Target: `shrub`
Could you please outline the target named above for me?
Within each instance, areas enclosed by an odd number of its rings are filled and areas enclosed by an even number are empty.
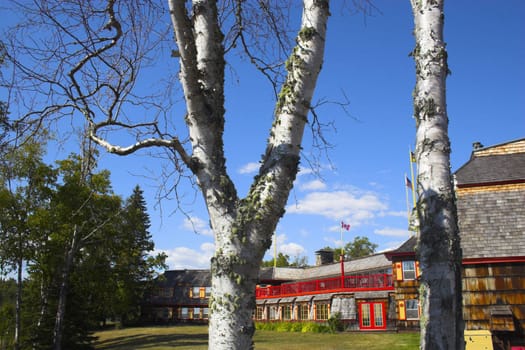
[[[295,322],[291,323],[290,331],[293,332],[300,332],[302,331],[303,323],[301,322]]]
[[[331,333],[333,333],[340,332],[344,330],[344,325],[342,321],[341,320],[341,313],[337,312],[330,316],[328,320],[328,327]]]
[[[324,324],[313,322],[256,322],[255,325],[256,330],[269,331],[286,332],[319,333],[327,333],[331,332],[330,327]]]
[[[293,323],[287,322],[278,322],[276,325],[276,326],[275,330],[279,332],[289,332],[291,329],[291,324]]]
[[[329,328],[325,325],[318,323],[312,322],[308,322],[303,324],[303,326],[301,330],[302,333],[325,333],[329,332]]]

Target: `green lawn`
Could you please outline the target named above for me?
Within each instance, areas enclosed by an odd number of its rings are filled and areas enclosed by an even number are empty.
[[[359,350],[383,350],[418,349],[419,333],[398,333],[380,332],[368,333],[364,332],[356,333],[323,334],[311,333],[294,333],[257,330],[254,338],[256,350],[273,350],[277,349],[296,350],[313,350],[317,349],[330,350],[354,349]],[[132,350],[137,349],[160,350],[174,349],[181,350],[202,350],[207,349],[207,326],[171,326],[169,327],[149,327],[102,331],[95,334],[99,338],[95,345],[96,350]]]

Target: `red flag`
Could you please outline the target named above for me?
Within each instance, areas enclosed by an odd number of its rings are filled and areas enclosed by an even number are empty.
[[[342,220],[341,225],[341,227],[346,230],[350,230],[351,225],[349,224],[345,224]]]

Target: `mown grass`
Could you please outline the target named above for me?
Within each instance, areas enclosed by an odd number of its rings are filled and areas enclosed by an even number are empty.
[[[381,349],[398,350],[417,349],[419,342],[419,333],[363,332],[346,332],[334,334],[318,333],[297,333],[257,330],[254,339],[256,350],[273,350],[277,349],[292,350],[344,350],[348,349],[363,350],[377,350]],[[168,327],[144,327],[102,331],[95,334],[99,338],[95,345],[96,350],[129,350],[133,349],[164,350],[170,349],[185,350],[203,350],[208,348],[208,341],[207,326],[172,326]]]

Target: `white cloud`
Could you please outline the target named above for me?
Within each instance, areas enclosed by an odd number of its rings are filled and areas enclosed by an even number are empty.
[[[277,251],[284,254],[289,256],[292,260],[296,257],[303,256],[306,254],[306,249],[301,245],[297,243],[293,242],[287,242],[287,238],[286,234],[277,234]],[[275,250],[274,243],[273,243],[269,250],[268,258],[274,259],[273,258]]]
[[[343,220],[349,223],[353,226],[366,221],[378,215],[388,208],[379,198],[376,194],[372,193],[355,194],[348,191],[335,191],[333,192],[316,192],[310,193],[296,203],[287,207],[287,213],[319,215],[336,220]]]
[[[404,237],[408,238],[410,235],[409,231],[406,229],[399,229],[386,227],[386,228],[374,230],[374,233],[380,235],[384,236],[397,237]]]
[[[278,247],[279,252],[281,252],[286,255],[290,256],[292,259],[296,257],[302,256],[304,255],[306,251],[304,247],[299,244],[291,242]]]
[[[213,232],[206,221],[203,220],[198,217],[192,217],[188,218],[184,219],[183,227],[188,230],[196,233],[211,237],[213,237]]]
[[[177,247],[173,249],[155,251],[156,253],[163,252],[167,255],[166,263],[169,267],[169,269],[210,269],[210,260],[214,252],[214,243],[204,243],[200,245],[199,250],[186,247]]]
[[[259,169],[260,165],[260,163],[256,162],[251,162],[242,166],[238,171],[241,174],[249,174],[254,173]]]
[[[300,189],[304,191],[312,191],[323,190],[327,187],[325,183],[319,180],[314,180],[300,185]]]

